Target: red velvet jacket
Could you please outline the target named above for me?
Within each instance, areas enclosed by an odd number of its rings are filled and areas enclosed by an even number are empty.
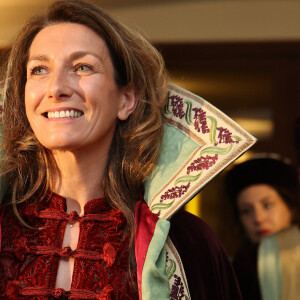
[[[92,200],[86,204],[84,217],[79,218],[76,213],[65,214],[65,199],[59,196],[54,196],[48,204],[29,204],[21,206],[20,213],[25,220],[35,226],[46,226],[41,231],[31,230],[21,225],[15,216],[11,208],[6,207],[2,222],[2,244],[0,258],[0,270],[1,274],[0,291],[2,299],[138,299],[137,291],[131,290],[128,279],[128,253],[127,249],[128,241],[123,229],[125,224],[124,215],[119,211],[108,207],[103,198]],[[211,299],[230,300],[241,299],[239,290],[232,267],[220,242],[206,224],[196,217],[186,212],[182,211],[174,215],[171,220],[171,227],[169,235],[177,249],[183,263],[192,299]],[[58,262],[61,257],[74,257],[76,261],[71,291],[65,291],[54,288]],[[77,248],[74,252],[70,248],[60,249],[65,225],[71,221],[79,221],[82,227]],[[181,299],[180,286],[176,283],[170,287],[170,299]]]

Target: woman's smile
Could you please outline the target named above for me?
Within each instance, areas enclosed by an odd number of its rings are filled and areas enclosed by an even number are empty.
[[[38,33],[31,45],[27,67],[27,80],[25,90],[25,104],[27,117],[34,133],[42,145],[51,150],[66,150],[83,149],[92,145],[95,148],[100,147],[109,148],[113,137],[118,119],[127,119],[122,116],[123,105],[126,99],[123,91],[115,82],[113,65],[105,41],[89,28],[81,24],[61,23],[46,27]]]
[[[81,117],[84,113],[82,111],[75,109],[61,109],[59,110],[54,110],[47,112],[43,114],[46,118],[50,120],[55,119],[70,119],[77,118]]]

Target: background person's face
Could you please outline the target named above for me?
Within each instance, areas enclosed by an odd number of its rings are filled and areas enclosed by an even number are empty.
[[[124,94],[115,83],[113,65],[105,41],[93,31],[84,25],[69,23],[62,23],[47,27],[39,32],[35,38],[30,48],[27,70],[27,81],[25,89],[25,104],[27,116],[34,133],[42,145],[51,150],[76,150],[86,147],[102,147],[110,144],[115,130],[117,119],[127,119],[122,112],[124,101]]]
[[[291,225],[292,221],[292,215],[291,211],[285,202],[275,189],[268,185],[264,184],[256,184],[246,188],[238,195],[237,204],[241,222],[248,236],[253,243],[258,243],[263,236],[272,234]]]

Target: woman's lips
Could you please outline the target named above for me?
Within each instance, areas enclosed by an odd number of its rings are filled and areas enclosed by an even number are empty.
[[[268,230],[260,230],[259,229],[258,234],[260,237],[266,236],[271,234],[272,233]]]
[[[47,113],[47,118],[50,119],[68,118],[77,118],[83,115],[83,113],[82,111],[71,109],[73,110],[68,110],[52,111]]]
[[[45,118],[50,119],[59,119],[78,118],[84,114],[82,111],[75,109],[56,109],[58,110],[53,110],[42,114]]]

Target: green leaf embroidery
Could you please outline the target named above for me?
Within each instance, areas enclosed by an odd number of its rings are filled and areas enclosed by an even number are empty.
[[[217,122],[215,118],[210,116],[207,116],[207,118],[211,120],[210,135],[209,133],[210,141],[213,143],[217,143],[216,138],[216,134]]]
[[[170,91],[169,93],[168,91],[167,100],[168,98],[167,103],[164,109],[164,110],[166,114],[171,114],[171,111],[169,109],[170,97],[169,99],[170,95]]]
[[[167,103],[164,110],[166,114],[171,114],[171,111],[169,109],[169,103]]]
[[[175,185],[176,185],[182,182],[193,182],[197,180],[202,174],[203,170],[197,175],[192,176],[190,175],[186,175],[179,178],[175,181]]]
[[[166,271],[169,281],[170,279],[174,274],[176,270],[176,263],[171,259],[169,259],[170,263],[170,265]]]
[[[232,148],[232,144],[231,144],[226,148],[221,148],[216,146],[208,147],[205,149],[201,151],[200,156],[202,156],[204,154],[215,154],[224,155],[230,152]]]
[[[183,102],[187,104],[186,114],[185,112],[185,117],[186,121],[189,125],[192,124],[192,118],[191,114],[192,110],[192,102],[190,101],[185,101]]]
[[[168,208],[172,206],[174,202],[174,199],[173,201],[167,204],[165,203],[159,203],[155,204],[151,207],[151,211],[158,210],[163,210]]]
[[[237,141],[241,141],[242,139],[238,136],[232,136],[232,138],[233,138]]]

